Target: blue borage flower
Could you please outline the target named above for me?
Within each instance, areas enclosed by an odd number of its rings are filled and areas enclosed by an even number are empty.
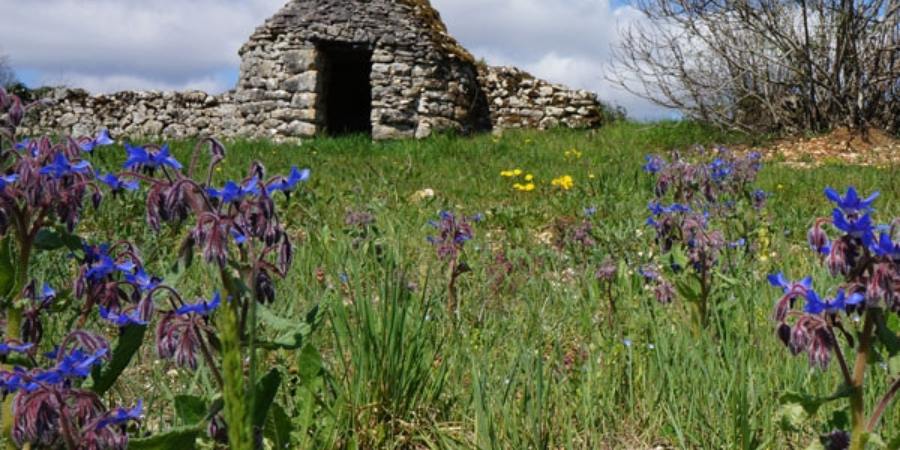
[[[799,281],[792,282],[787,280],[783,273],[776,274],[770,274],[767,278],[771,286],[781,288],[786,294],[796,289],[801,288],[805,291],[812,288],[812,277],[806,277]]]
[[[15,150],[19,151],[23,151],[31,147],[32,143],[31,139],[27,138],[26,138],[21,141],[15,144],[14,146]]]
[[[76,173],[84,173],[88,171],[90,167],[89,163],[85,161],[80,161],[72,164],[62,152],[56,154],[53,162],[41,168],[39,172],[42,175],[49,175],[55,178],[59,178]]]
[[[207,193],[210,197],[219,199],[225,203],[239,202],[247,197],[254,197],[260,195],[259,182],[258,177],[254,177],[241,185],[229,180],[220,191],[213,188],[207,188]]]
[[[136,287],[142,292],[146,292],[152,290],[158,286],[161,280],[159,278],[148,275],[143,268],[138,268],[133,273],[125,272],[124,275],[126,281]]]
[[[734,169],[733,163],[724,160],[720,158],[716,158],[709,166],[711,177],[716,181],[722,181],[733,173]]]
[[[20,353],[24,353],[31,349],[35,345],[31,343],[15,344],[17,343],[0,343],[0,355],[7,355],[13,352]]]
[[[656,202],[652,202],[648,204],[648,208],[654,216],[658,216],[663,214],[686,213],[691,212],[691,208],[689,206],[677,203],[673,203],[672,205],[668,206],[664,206]]]
[[[115,312],[108,309],[101,305],[99,308],[99,313],[102,318],[121,328],[131,325],[145,325],[149,322],[140,318],[140,311],[136,309],[126,312]]]
[[[0,193],[9,185],[15,183],[18,179],[18,174],[10,174],[8,175],[0,176]]]
[[[295,165],[291,169],[288,177],[279,177],[268,185],[266,189],[268,194],[271,194],[277,191],[290,192],[294,190],[299,183],[307,181],[309,178],[311,173],[310,169],[298,169]]]
[[[44,283],[40,294],[36,300],[43,302],[48,302],[56,297],[56,292],[48,283]]]
[[[88,138],[80,142],[79,146],[83,152],[92,152],[96,147],[111,145],[115,144],[115,141],[111,138],[107,129],[102,129],[96,137],[92,139]]]
[[[96,262],[90,266],[85,275],[88,278],[93,281],[98,281],[115,272],[118,271],[125,273],[130,273],[135,269],[136,265],[132,261],[127,261],[120,263],[115,262],[111,257],[105,254],[101,254]]]
[[[900,260],[900,243],[894,243],[889,232],[881,232],[878,240],[873,242],[870,246],[870,250],[878,256],[885,257],[895,260]]]
[[[872,211],[871,205],[877,199],[880,194],[878,190],[865,199],[861,199],[854,186],[850,186],[847,191],[846,195],[842,196],[835,190],[830,187],[826,187],[825,192],[826,197],[831,201],[836,204],[838,208],[846,215],[855,215]]]
[[[96,175],[97,180],[111,188],[114,193],[126,191],[136,191],[139,187],[139,182],[135,180],[127,181],[122,181],[116,174],[110,173],[101,176],[98,172]]]
[[[87,353],[79,349],[75,350],[67,356],[53,368],[36,374],[31,378],[34,383],[55,384],[60,384],[70,379],[85,378],[90,375],[91,370],[93,367],[102,363],[102,359],[106,356],[108,349],[104,348],[92,353]],[[30,384],[25,386],[26,391],[33,390],[37,386]]]
[[[598,212],[597,208],[592,206],[593,207],[585,207],[583,211],[584,216],[589,217],[593,217]]]
[[[874,240],[874,228],[870,214],[867,213],[856,219],[848,218],[841,209],[835,208],[833,212],[833,225],[838,229],[853,237],[861,240],[867,245],[871,244]]]
[[[168,167],[179,171],[183,166],[171,155],[168,145],[163,145],[157,152],[151,152],[143,147],[126,144],[127,159],[124,165],[125,168],[131,170],[149,169],[151,170],[162,167]]]
[[[241,230],[236,227],[231,227],[229,231],[236,244],[242,245],[246,242],[247,238],[246,234],[244,234]]]
[[[660,172],[666,165],[666,161],[661,157],[657,155],[645,155],[646,164],[642,167],[644,171],[651,174],[655,174]]]
[[[107,413],[97,424],[95,428],[98,429],[102,429],[108,426],[123,424],[127,422],[140,420],[143,410],[143,404],[141,399],[132,409],[118,408]]]
[[[811,314],[820,314],[824,312],[832,314],[846,310],[848,307],[858,305],[864,301],[864,296],[858,293],[854,293],[848,296],[843,288],[838,290],[837,295],[832,299],[823,301],[817,293],[813,290],[809,289],[806,294],[806,302],[804,306],[804,312]]]
[[[204,316],[208,315],[214,310],[220,306],[221,302],[221,297],[219,292],[216,292],[210,301],[203,301],[193,304],[186,304],[178,308],[175,312],[178,315],[185,315],[193,313]]]

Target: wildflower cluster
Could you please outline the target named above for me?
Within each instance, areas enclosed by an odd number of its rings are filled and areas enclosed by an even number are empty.
[[[673,283],[660,273],[647,279],[653,284],[657,299],[664,303],[671,302],[676,291],[696,306],[700,323],[705,324],[710,313],[714,274],[720,267],[721,255],[730,250],[750,249],[748,242],[753,230],[755,216],[747,216],[744,210],[760,211],[764,206],[766,194],[751,187],[761,167],[760,155],[756,152],[740,157],[720,147],[709,158],[701,148],[692,160],[676,153],[670,162],[656,154],[647,156],[644,171],[655,177],[654,196],[648,207],[650,214],[646,223],[655,230],[655,239],[660,252],[667,260],[665,266],[671,271],[672,277],[688,277]],[[752,208],[740,208],[746,204]]]
[[[459,314],[459,305],[456,287],[457,278],[471,270],[466,262],[462,260],[462,254],[466,243],[474,237],[472,223],[481,222],[485,218],[480,214],[468,217],[447,211],[441,211],[437,220],[430,221],[429,225],[437,231],[436,235],[427,236],[427,240],[434,246],[438,257],[447,264],[448,276],[448,312]]]
[[[564,175],[559,177],[555,178],[551,181],[551,185],[565,191],[571,190],[574,186],[574,178],[569,175]]]
[[[506,170],[501,172],[501,176],[507,178],[517,178],[521,177],[522,181],[515,182],[512,186],[516,191],[525,192],[529,192],[534,191],[536,187],[534,175],[529,173],[527,175],[522,169],[515,169],[513,170]]]
[[[212,182],[215,167],[225,158],[225,148],[212,138],[198,145],[187,170],[166,146],[125,144],[126,159],[122,173],[103,173],[94,169],[87,157],[99,147],[115,144],[108,133],[56,143],[48,138],[16,141],[15,132],[21,103],[0,89],[0,106],[14,111],[0,110],[4,142],[10,142],[11,148],[0,147],[0,268],[13,276],[0,278],[0,298],[5,319],[0,347],[0,392],[7,399],[2,414],[5,435],[18,445],[46,448],[95,449],[123,449],[128,445],[127,424],[141,418],[141,402],[131,409],[107,408],[102,398],[141,346],[145,329],[155,325],[155,345],[158,356],[190,370],[198,369],[201,358],[223,392],[224,404],[214,408],[210,423],[216,436],[226,435],[231,448],[248,449],[255,445],[253,409],[245,405],[256,387],[256,308],[275,299],[274,278],[285,276],[293,258],[293,246],[277,214],[276,197],[283,195],[287,200],[311,174],[294,166],[288,174],[268,177],[261,164],[251,164],[246,178],[216,186]],[[154,231],[186,224],[189,228],[179,253],[186,266],[197,251],[220,273],[223,293],[215,292],[207,298],[188,301],[161,277],[149,274],[136,247],[128,242],[89,244],[74,233],[88,203],[98,207],[107,191],[114,196],[141,188],[147,186],[146,221]],[[62,289],[73,301],[58,302],[57,290],[30,279],[31,261],[38,251],[67,250],[80,265],[69,289]],[[48,353],[42,353],[46,313],[72,305],[78,309],[74,328]],[[94,317],[118,331],[119,343],[113,348],[101,332],[82,329]],[[194,175],[205,143],[211,152],[205,182],[196,181]],[[89,374],[92,381],[89,389],[83,386]],[[281,341],[277,348],[293,348]],[[118,361],[106,368],[106,361]]]
[[[814,287],[812,276],[793,282],[780,273],[769,276],[769,283],[782,291],[782,297],[776,302],[773,317],[777,324],[777,335],[793,355],[806,353],[810,365],[824,370],[836,358],[849,391],[852,419],[849,448],[861,449],[867,435],[872,435],[886,407],[900,387],[900,380],[896,380],[871,414],[866,418],[863,401],[863,382],[867,365],[873,359],[892,357],[900,351],[896,330],[890,329],[886,315],[900,312],[900,241],[897,228],[900,223],[896,218],[890,225],[875,226],[873,205],[878,196],[877,192],[864,198],[851,186],[843,196],[832,188],[825,189],[825,195],[835,206],[830,217],[817,219],[807,234],[809,245],[828,269],[829,274],[842,280],[828,297]],[[842,338],[849,347],[856,347],[855,367],[850,367],[843,349]],[[826,226],[838,234],[832,238]],[[888,355],[880,355],[882,348]]]

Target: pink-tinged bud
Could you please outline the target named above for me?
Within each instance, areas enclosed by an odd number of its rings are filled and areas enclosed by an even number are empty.
[[[849,271],[847,260],[847,256],[848,248],[846,243],[842,238],[833,243],[830,252],[826,258],[826,263],[832,275],[833,276],[846,275]]]
[[[829,366],[832,348],[833,348],[831,336],[826,330],[820,329],[815,332],[815,335],[807,350],[810,364],[813,367],[817,367],[823,370]]]
[[[867,304],[873,306],[877,306],[882,299],[886,300],[889,291],[891,290],[892,280],[894,273],[891,266],[885,263],[880,263],[875,266],[871,276],[866,284],[866,289],[865,293]]]
[[[788,313],[793,303],[794,296],[790,292],[782,297],[776,303],[773,316],[773,320],[776,322],[783,323],[787,317],[787,313]]]
[[[12,104],[8,111],[7,116],[10,122],[13,127],[18,127],[24,117],[25,110],[21,102],[18,97],[12,96]]]
[[[808,231],[807,236],[808,242],[811,248],[820,253],[829,245],[829,238],[823,230],[819,221],[816,221],[812,228]]]
[[[656,287],[654,291],[655,296],[657,301],[661,304],[671,304],[674,299],[676,294],[674,288],[671,283],[666,280],[662,280]]]
[[[796,324],[791,332],[788,347],[792,354],[796,355],[807,349],[810,343],[810,338],[805,326],[801,323]]]

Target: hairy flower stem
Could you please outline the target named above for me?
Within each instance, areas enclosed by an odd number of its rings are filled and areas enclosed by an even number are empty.
[[[245,385],[243,369],[243,354],[241,346],[240,314],[241,296],[240,290],[234,284],[231,277],[222,269],[220,273],[226,293],[226,301],[218,317],[221,343],[222,347],[222,367],[224,387],[223,392],[225,406],[224,411],[227,426],[229,442],[229,448],[233,450],[253,450],[253,440],[250,417],[246,400],[247,391]]]
[[[864,405],[863,388],[866,369],[871,350],[875,321],[878,310],[870,309],[865,312],[865,318],[852,377],[850,398],[851,412],[851,441],[850,450],[863,450],[865,446],[866,418]]]
[[[23,236],[18,239],[18,258],[19,262],[13,287],[10,294],[12,300],[6,309],[6,338],[21,339],[21,324],[23,316],[23,310],[16,304],[15,299],[25,287],[29,276],[28,271],[33,242]],[[15,449],[12,437],[12,431],[14,422],[13,405],[14,395],[7,395],[2,407],[2,417],[0,423],[0,427],[7,443],[7,449]]]

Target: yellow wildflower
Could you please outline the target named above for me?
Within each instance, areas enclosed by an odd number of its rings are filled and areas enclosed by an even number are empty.
[[[559,177],[552,180],[551,183],[552,186],[558,187],[564,190],[571,190],[574,186],[574,179],[568,175],[563,176]]]
[[[581,152],[575,148],[565,151],[564,155],[566,159],[580,159],[582,156],[582,152]]]
[[[534,190],[535,188],[535,184],[533,183],[522,184],[520,183],[515,183],[513,186],[514,189],[518,191],[526,192],[530,192]]]
[[[499,174],[503,177],[514,177],[515,175],[514,171],[510,170],[506,170],[504,171],[503,171]]]
[[[595,174],[591,173],[588,175],[589,179],[595,179]]]
[[[524,179],[529,182],[534,180],[534,175],[532,174],[527,174]]]
[[[521,169],[514,169],[513,172],[514,176],[521,176],[523,172]]]

